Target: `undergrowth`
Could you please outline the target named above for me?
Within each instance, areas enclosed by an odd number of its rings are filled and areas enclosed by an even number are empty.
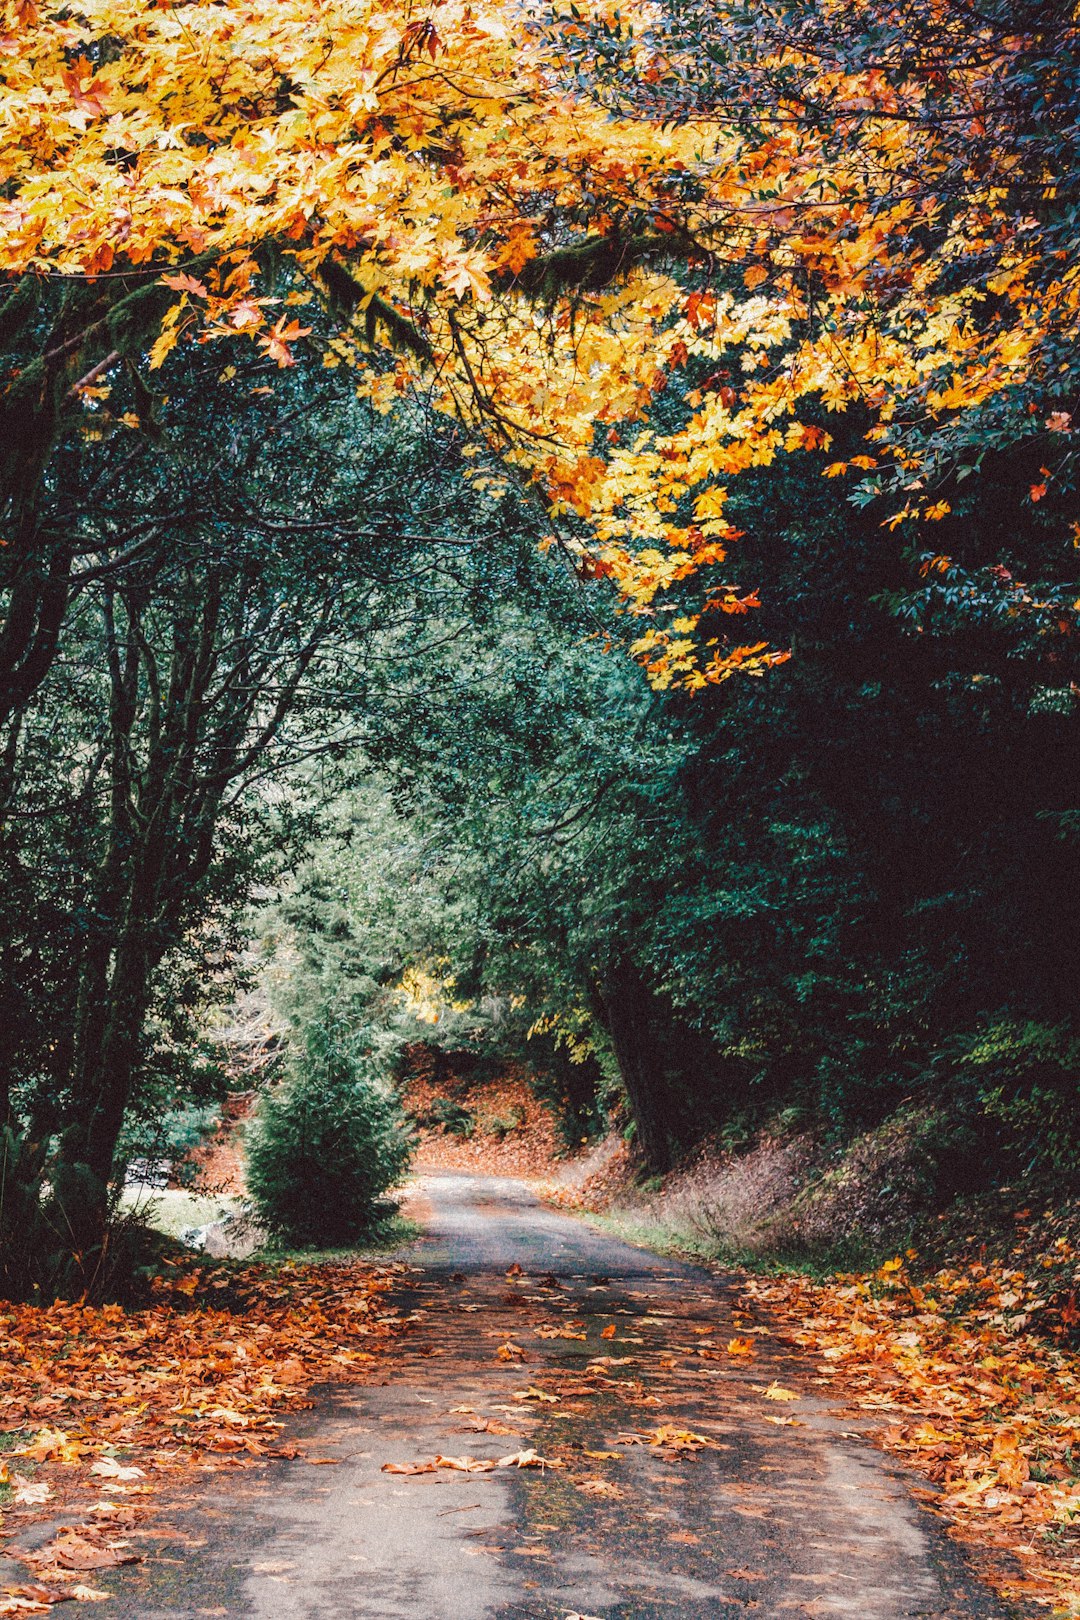
[[[628,1209],[613,1209],[602,1212],[585,1210],[577,1212],[589,1225],[629,1244],[690,1263],[713,1266],[722,1265],[763,1275],[796,1274],[823,1281],[841,1271],[863,1270],[873,1265],[878,1258],[856,1239],[815,1253],[805,1249],[762,1252],[749,1247],[723,1246],[687,1226],[680,1226]]]

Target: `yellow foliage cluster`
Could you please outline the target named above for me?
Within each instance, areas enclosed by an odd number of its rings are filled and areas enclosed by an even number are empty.
[[[860,406],[871,422],[867,452],[824,468],[832,477],[893,460],[897,414],[915,396],[929,420],[973,409],[1027,378],[1049,327],[1074,324],[1080,277],[1075,261],[1041,277],[1037,242],[1014,231],[1006,194],[973,172],[963,204],[944,218],[932,127],[896,112],[896,92],[873,70],[821,70],[823,91],[861,133],[846,164],[831,145],[781,121],[752,133],[705,113],[665,120],[637,92],[676,68],[650,46],[653,7],[585,0],[561,26],[543,27],[505,0],[446,0],[424,11],[402,0],[277,0],[269,10],[246,1],[8,0],[0,62],[0,271],[72,278],[160,278],[177,295],[149,355],[156,368],[180,340],[250,337],[281,366],[317,325],[328,364],[350,363],[381,406],[420,383],[442,407],[467,416],[506,460],[543,488],[555,524],[566,518],[582,574],[610,576],[630,610],[654,619],[677,581],[709,569],[710,593],[700,623],[649,627],[635,646],[658,685],[698,686],[764,668],[783,655],[755,643],[734,646],[718,627],[755,604],[719,573],[736,532],[723,517],[727,481],[790,452],[828,452],[832,436],[803,417]],[[567,37],[594,25],[632,41],[622,99],[599,95],[566,65]],[[681,427],[666,433],[646,424],[671,377],[689,365],[712,380],[689,391]],[[918,458],[904,450],[901,520],[942,518],[950,508],[923,488]],[[356,317],[413,334],[393,365],[367,363]],[[353,308],[328,329],[323,306],[336,271],[349,276]],[[953,273],[975,241],[990,270],[979,285]],[[284,295],[267,266],[290,264]],[[991,294],[1006,315],[984,318]]]

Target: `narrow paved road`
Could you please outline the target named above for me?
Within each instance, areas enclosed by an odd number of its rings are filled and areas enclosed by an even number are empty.
[[[655,1258],[539,1205],[520,1183],[445,1175],[423,1183],[426,1236],[404,1256],[416,1270],[403,1278],[401,1307],[411,1319],[381,1383],[330,1393],[296,1429],[308,1453],[336,1463],[274,1462],[223,1497],[216,1477],[201,1500],[175,1514],[147,1563],[118,1581],[110,1615],[142,1620],[187,1620],[207,1616],[284,1620],[647,1620],[832,1616],[863,1620],[978,1620],[1003,1614],[930,1513],[913,1502],[905,1476],[858,1436],[856,1421],[823,1396],[813,1366],[787,1356],[758,1323],[736,1313],[734,1297],[703,1272]],[[445,1468],[411,1477],[383,1471],[383,1465],[450,1457],[499,1458],[527,1447],[562,1466],[464,1473]],[[731,1337],[752,1338],[758,1349],[751,1360],[727,1354]],[[776,1384],[799,1393],[799,1400],[770,1400],[763,1391]]]

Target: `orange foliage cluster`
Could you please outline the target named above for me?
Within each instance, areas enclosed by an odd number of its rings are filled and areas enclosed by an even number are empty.
[[[1065,1239],[1029,1274],[997,1263],[940,1271],[918,1286],[901,1259],[890,1261],[874,1275],[841,1277],[824,1285],[799,1276],[747,1280],[745,1292],[785,1323],[795,1345],[822,1355],[822,1372],[839,1379],[865,1409],[890,1415],[883,1443],[934,1483],[933,1500],[963,1539],[1023,1558],[997,1579],[1007,1595],[1052,1604],[1071,1614],[1080,1609],[1080,1361],[1030,1330],[1035,1318],[1066,1334],[1075,1315],[1068,1291],[1057,1287],[1074,1257]]]
[[[10,1534],[43,1509],[67,1511],[87,1489],[112,1500],[74,1509],[89,1521],[50,1546],[42,1573],[64,1597],[79,1571],[129,1561],[122,1544],[102,1537],[126,1503],[128,1520],[140,1499],[184,1469],[253,1466],[259,1457],[297,1454],[278,1445],[277,1410],[300,1404],[314,1381],[350,1382],[366,1373],[394,1328],[395,1314],[384,1300],[396,1271],[350,1263],[214,1268],[182,1264],[155,1282],[153,1306],[137,1311],[63,1303],[9,1306],[0,1310],[0,1430],[11,1443],[0,1464],[2,1534]],[[12,1592],[0,1597],[0,1615],[32,1605],[34,1599]]]

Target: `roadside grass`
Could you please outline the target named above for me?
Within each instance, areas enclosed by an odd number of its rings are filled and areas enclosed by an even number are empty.
[[[145,1225],[173,1239],[178,1239],[184,1229],[204,1225],[240,1208],[241,1199],[225,1195],[200,1194],[178,1189],[154,1190],[131,1188],[122,1193],[120,1208],[124,1214],[135,1216]]]
[[[332,1248],[295,1248],[270,1244],[256,1252],[250,1262],[268,1265],[340,1263],[358,1258],[376,1260],[392,1256],[401,1248],[417,1240],[423,1233],[422,1225],[399,1214],[393,1214],[382,1221],[372,1232],[351,1245]]]
[[[121,1209],[125,1215],[138,1217],[142,1224],[174,1240],[187,1228],[201,1226],[243,1209],[244,1201],[235,1196],[200,1194],[178,1189],[157,1190],[131,1189],[122,1194]],[[424,1230],[419,1224],[399,1214],[388,1215],[368,1234],[351,1245],[328,1248],[296,1248],[271,1242],[250,1255],[249,1262],[271,1265],[290,1263],[314,1264],[344,1261],[359,1257],[373,1259],[388,1255],[416,1240]]]
[[[855,1241],[825,1250],[794,1252],[772,1251],[765,1253],[746,1247],[725,1246],[687,1225],[663,1220],[644,1211],[617,1208],[603,1213],[577,1209],[571,1212],[596,1229],[637,1247],[712,1269],[723,1267],[764,1275],[802,1275],[818,1281],[830,1281],[840,1272],[864,1271],[875,1264],[879,1257]]]
[[[715,1247],[690,1230],[677,1227],[641,1211],[618,1209],[602,1212],[575,1209],[567,1211],[599,1231],[635,1246],[667,1256],[702,1263],[716,1258]]]

